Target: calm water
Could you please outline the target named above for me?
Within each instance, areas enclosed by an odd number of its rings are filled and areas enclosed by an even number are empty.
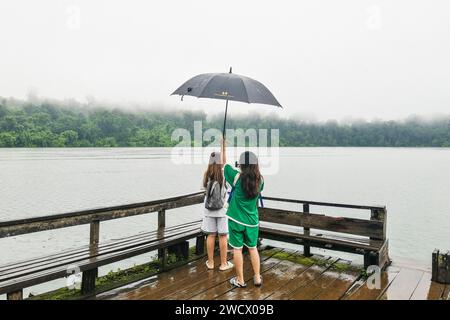
[[[391,256],[416,260],[426,265],[430,265],[432,249],[450,249],[450,149],[347,148],[281,148],[278,169],[268,168],[265,175],[265,195],[323,201],[363,204],[382,204],[388,207],[388,232]],[[171,149],[159,148],[115,148],[107,149],[0,149],[0,221],[59,213],[89,208],[145,201],[199,191],[203,167],[201,163],[193,164],[175,164],[171,159]],[[88,243],[88,225],[14,237],[0,240],[0,263],[47,253]],[[156,216],[153,214],[101,223],[101,239],[110,239],[155,228]],[[169,225],[202,217],[200,206],[170,211],[167,215]],[[312,207],[312,212],[340,215],[348,214],[355,217],[369,217],[368,213],[334,209],[330,211]],[[229,156],[229,162],[236,160]]]

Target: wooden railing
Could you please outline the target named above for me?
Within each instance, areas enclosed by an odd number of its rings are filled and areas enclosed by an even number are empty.
[[[259,220],[267,222],[302,227],[304,232],[295,240],[300,240],[304,247],[304,256],[310,256],[311,241],[317,246],[324,248],[332,248],[335,250],[364,254],[364,265],[376,264],[384,267],[389,263],[387,233],[386,231],[387,219],[387,211],[385,206],[362,205],[312,201],[306,200],[289,199],[273,197],[263,197],[264,200],[282,203],[292,203],[301,205],[302,211],[280,209],[267,207],[260,208],[259,213]],[[363,246],[350,246],[346,243],[329,240],[329,243],[323,240],[323,234],[319,237],[310,235],[310,229],[316,229],[328,232],[332,232],[343,233],[358,236],[367,237],[370,245],[379,247],[379,251],[373,252]],[[327,207],[364,210],[371,214],[369,219],[354,218],[339,216],[328,216],[323,214],[311,212],[311,206],[318,207]],[[283,233],[276,233],[283,239]]]
[[[158,200],[146,202],[109,207],[92,209],[68,213],[22,219],[3,222],[0,222],[0,238],[49,230],[69,227],[86,224],[91,224],[90,232],[92,241],[98,241],[99,227],[100,222],[110,220],[135,216],[154,212],[158,212],[158,227],[164,228],[165,224],[165,211],[168,210],[198,204],[203,202],[204,192],[197,192],[191,194]]]
[[[389,262],[386,234],[386,208],[382,206],[373,206],[323,202],[279,198],[273,197],[262,197],[266,202],[287,203],[299,204],[299,211],[265,207],[259,209],[260,221],[294,226],[303,228],[303,233],[299,229],[294,233],[281,229],[261,228],[261,234],[263,238],[298,243],[304,246],[304,255],[311,256],[310,247],[314,246],[336,250],[364,254],[364,265],[375,264],[382,266]],[[95,258],[99,247],[100,223],[104,221],[129,217],[151,213],[158,213],[157,232],[164,231],[166,224],[165,215],[167,210],[199,204],[204,201],[204,191],[153,201],[124,205],[92,209],[68,213],[0,222],[0,238],[27,234],[37,232],[81,225],[90,224],[90,233],[89,248]],[[193,233],[171,240],[160,245],[150,245],[141,249],[127,253],[122,256],[113,257],[110,261],[116,261],[130,257],[134,254],[144,252],[148,249],[157,250],[164,263],[167,246],[178,241],[185,241],[193,234],[197,239],[196,246],[202,253],[204,249],[204,238],[199,229],[197,233]],[[370,212],[370,219],[360,219],[344,217],[333,217],[311,212],[311,206],[356,209],[366,210]],[[325,238],[317,234],[310,234],[310,229],[316,229],[367,237],[369,242],[364,244],[352,242],[349,238],[338,239],[334,238]],[[83,283],[91,291],[97,276],[98,265],[93,264],[83,270]],[[8,297],[16,295],[21,296],[22,288],[33,283],[16,280],[14,289],[21,289],[10,293]],[[61,274],[57,273],[41,281],[48,281]],[[0,289],[2,284],[0,280]]]

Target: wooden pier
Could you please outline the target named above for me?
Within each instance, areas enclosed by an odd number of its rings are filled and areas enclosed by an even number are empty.
[[[84,246],[0,266],[0,294],[7,294],[8,299],[23,299],[23,288],[32,286],[68,276],[68,268],[75,265],[82,274],[81,289],[73,297],[87,299],[294,299],[448,299],[450,286],[431,282],[431,272],[390,263],[388,251],[388,240],[386,236],[387,210],[382,206],[355,205],[268,197],[264,197],[265,204],[271,204],[259,210],[261,224],[260,228],[263,284],[262,288],[254,288],[251,282],[250,262],[245,263],[245,273],[249,286],[245,289],[233,289],[228,281],[233,272],[206,271],[204,249],[205,236],[200,229],[200,220],[169,227],[165,226],[165,217],[168,210],[203,203],[203,192],[147,202],[4,222],[0,222],[0,239],[7,237],[86,224],[90,224],[90,243]],[[158,224],[154,230],[123,238],[99,243],[100,223],[104,221],[134,216],[144,214],[157,214]],[[158,252],[158,260],[150,263],[141,272],[106,285],[103,278],[98,278],[98,267],[150,252]],[[311,253],[311,247],[362,255],[363,263],[358,265],[351,261],[334,256],[319,256]],[[367,219],[325,215],[320,210],[325,207],[337,210],[348,209],[366,213]],[[291,243],[295,250],[288,250],[282,246],[267,248],[265,239]],[[372,279],[367,273],[368,267],[375,272],[380,272],[379,287],[369,289]],[[175,255],[176,263],[169,261]],[[289,204],[289,209],[281,208]]]
[[[372,300],[431,300],[450,299],[450,287],[431,281],[431,272],[412,267],[393,264],[382,272],[379,289],[368,287],[367,278],[361,275],[362,268],[345,259],[341,259],[334,257],[313,255],[310,259],[304,259],[300,251],[295,251],[277,248],[261,250],[261,271],[264,282],[262,287],[254,287],[252,280],[252,273],[249,258],[245,255],[244,269],[245,279],[247,284],[247,288],[235,288],[229,284],[229,279],[234,275],[233,270],[223,272],[216,270],[206,270],[205,265],[206,257],[166,273],[162,273],[150,280],[134,284],[128,287],[115,290],[98,295],[94,299],[141,300],[153,300],[157,299],[168,300],[267,300]]]

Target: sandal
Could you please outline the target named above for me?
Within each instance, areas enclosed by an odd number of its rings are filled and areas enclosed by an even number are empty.
[[[244,288],[248,285],[244,282],[244,284],[240,284],[237,279],[237,277],[234,277],[230,279],[230,284],[231,284],[236,287],[240,288]]]
[[[257,283],[254,276],[254,279],[253,277],[254,282],[254,286],[256,287],[260,287],[261,286],[263,281],[262,276],[260,276],[260,281]]]
[[[233,263],[232,263],[229,261],[227,261],[227,265],[224,267],[220,266],[219,269],[221,271],[225,271],[233,268],[234,267]]]
[[[208,261],[207,259],[205,263],[208,270],[213,270],[214,268],[214,266],[212,267],[209,266]]]

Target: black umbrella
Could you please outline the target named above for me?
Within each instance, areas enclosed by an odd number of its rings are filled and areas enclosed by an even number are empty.
[[[200,98],[209,98],[226,100],[226,104],[223,131],[223,135],[225,138],[225,132],[228,104],[228,100],[235,101],[272,105],[282,107],[270,91],[261,83],[251,78],[232,73],[232,67],[228,73],[210,73],[197,75],[186,82],[171,94],[174,95],[181,95],[182,97],[186,95],[193,96]]]

